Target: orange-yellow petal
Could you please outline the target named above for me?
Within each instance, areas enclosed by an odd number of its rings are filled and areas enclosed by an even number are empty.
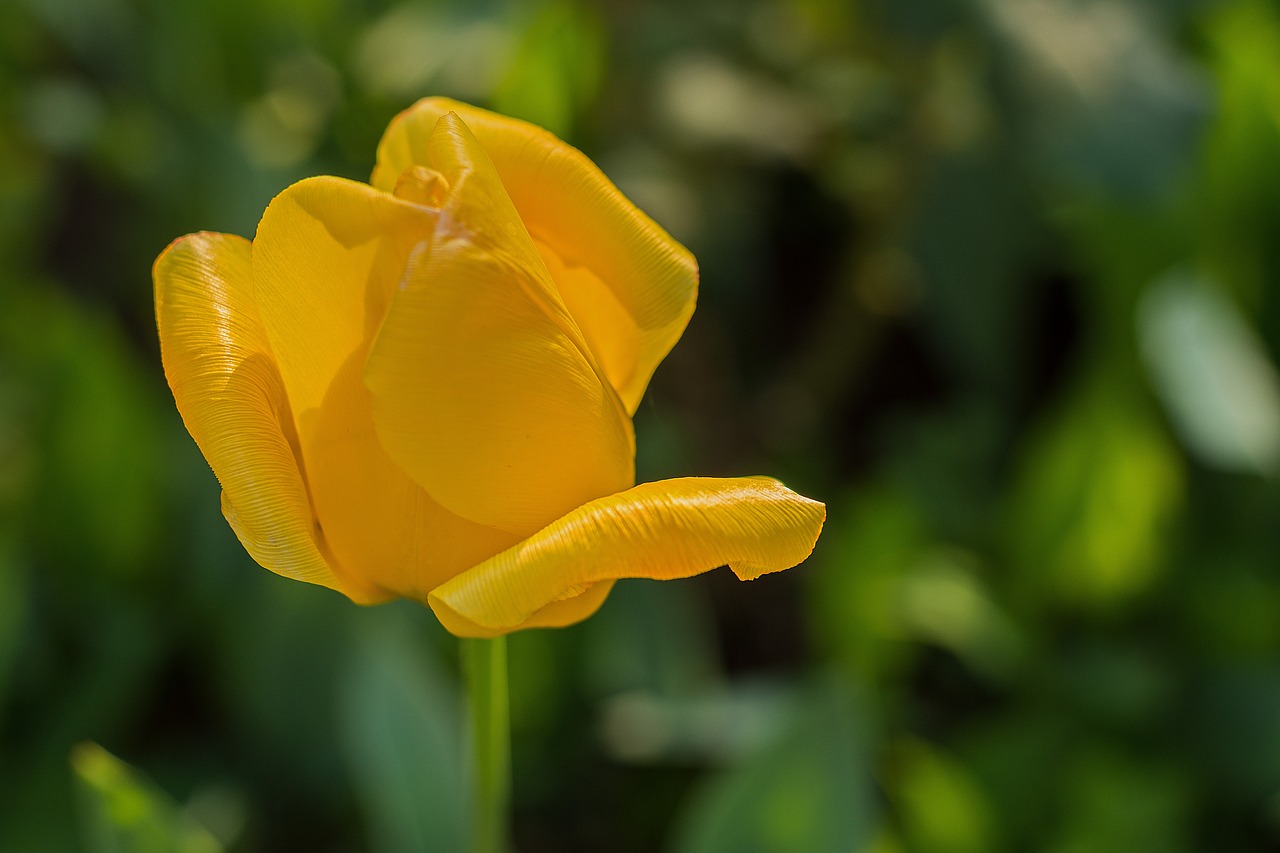
[[[804,498],[771,478],[751,477],[731,479],[687,478],[643,484],[577,508],[525,540],[447,582],[429,595],[428,602],[447,629],[461,636],[492,636],[535,625],[564,625],[590,614],[594,607],[562,611],[550,620],[546,612],[611,580],[626,577],[669,579],[691,576],[726,564],[743,580],[797,565],[811,553],[826,516],[824,504]]]
[[[365,369],[377,433],[392,458],[439,503],[466,519],[523,537],[589,500],[627,488],[633,483],[634,442],[631,424],[611,388],[601,378],[576,326],[565,310],[487,157],[460,119],[444,117],[432,137],[428,165],[439,172],[451,187],[429,247],[415,255],[383,323]]]
[[[372,184],[389,191],[406,168],[429,163],[430,136],[439,118],[452,111],[468,124],[493,162],[509,196],[547,263],[568,307],[607,376],[630,413],[634,413],[654,371],[684,331],[695,306],[698,279],[696,262],[690,253],[626,199],[589,158],[546,131],[531,124],[442,98],[427,98],[400,114],[389,126],[379,146]]]
[[[318,177],[297,183],[278,195],[264,214],[253,248],[254,291],[297,416],[302,453],[305,458],[316,512],[330,548],[348,572],[387,594],[423,599],[427,591],[475,562],[511,544],[512,535],[465,520],[444,508],[389,457],[375,433],[371,395],[361,379],[370,347],[413,252],[427,249],[438,211],[348,180]],[[433,202],[429,175],[404,185],[402,194],[419,202]],[[418,430],[416,441],[428,441],[430,436]]]
[[[339,370],[320,409],[307,447],[308,467],[315,505],[329,545],[346,569],[392,594],[424,601],[430,589],[515,542],[516,536],[463,519],[443,507],[390,458],[376,436],[370,393],[361,381],[368,347],[357,350]]]
[[[319,536],[300,463],[289,404],[251,296],[251,244],[239,237],[203,232],[183,238],[170,245],[157,260],[153,270],[157,319],[164,369],[182,418],[223,486],[223,512],[249,554],[261,565],[284,576],[337,589],[357,601],[373,601],[380,596],[356,580],[340,576]]]
[[[335,375],[350,356],[372,338],[405,266],[406,258],[419,242],[429,237],[435,222],[434,211],[355,182],[329,176],[302,180],[279,193],[263,214],[253,244],[252,258],[254,298],[296,416],[304,444]]]

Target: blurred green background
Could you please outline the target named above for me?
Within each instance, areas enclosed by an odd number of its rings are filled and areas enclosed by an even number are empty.
[[[798,570],[739,585],[726,570],[681,583],[622,583],[597,617],[571,629],[512,637],[516,847],[521,851],[1211,851],[1280,849],[1280,2],[1264,0],[720,0],[389,3],[379,0],[3,0],[0,4],[0,851],[455,851],[466,827],[455,642],[412,602],[369,609],[254,567],[219,514],[217,483],[183,428],[159,368],[149,264],[170,239],[202,228],[251,235],[267,200],[294,180],[320,172],[366,179],[386,121],[421,95],[446,94],[531,119],[572,141],[701,259],[700,309],[637,414],[640,478],[768,473],[829,504],[829,523],[812,559]]]

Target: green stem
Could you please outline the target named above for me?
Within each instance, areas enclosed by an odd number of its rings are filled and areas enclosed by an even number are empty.
[[[472,853],[507,853],[510,788],[510,739],[506,636],[490,639],[463,639],[462,654],[469,695],[472,753]]]

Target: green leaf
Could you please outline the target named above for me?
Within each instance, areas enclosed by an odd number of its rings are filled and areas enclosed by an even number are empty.
[[[552,0],[541,5],[521,33],[511,62],[493,94],[492,105],[496,111],[531,121],[563,137],[568,136],[579,113],[593,101],[600,86],[604,61],[605,38],[600,20],[589,6],[566,0]]]
[[[1265,343],[1219,287],[1186,270],[1172,270],[1153,283],[1139,305],[1138,330],[1146,362],[1156,388],[1187,447],[1208,464],[1225,470],[1267,474],[1280,473],[1280,376],[1267,355]]]
[[[890,799],[899,815],[908,849],[925,853],[984,853],[997,848],[995,819],[983,790],[964,764],[922,740],[907,738],[893,745],[889,758],[890,767],[885,784]]]
[[[1184,474],[1181,460],[1136,383],[1098,363],[1085,377],[1064,406],[1028,444],[1020,476],[1010,496],[1010,522],[1007,529],[1021,575],[1022,591],[1041,601],[1050,600],[1106,611],[1129,601],[1150,588],[1164,569],[1165,548],[1184,503]]]
[[[624,579],[616,585],[599,616],[586,623],[585,673],[588,689],[597,696],[611,696],[626,692],[641,692],[659,696],[682,697],[701,695],[719,685],[720,664],[708,624],[711,616],[693,584],[656,583],[645,579]]]
[[[357,625],[357,642],[338,683],[341,744],[367,821],[372,849],[387,853],[444,852],[465,850],[468,809],[463,747],[465,742],[458,686],[431,653],[429,635],[415,629],[407,610],[387,607],[361,612]]]
[[[835,682],[824,684],[796,705],[796,713],[773,742],[758,752],[745,763],[712,777],[693,799],[672,848],[675,853],[779,853],[793,851],[845,853],[869,849],[875,827],[875,809],[867,763],[865,738],[854,699],[843,685]]]
[[[71,755],[71,763],[82,800],[82,818],[86,847],[92,853],[219,853],[223,848],[215,837],[185,814],[171,798],[136,770],[94,743],[86,742],[76,746]]]

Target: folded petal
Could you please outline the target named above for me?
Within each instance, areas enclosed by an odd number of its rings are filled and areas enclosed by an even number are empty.
[[[563,625],[589,615],[599,603],[588,598],[581,611],[563,610],[547,619],[548,610],[588,594],[599,585],[623,577],[670,579],[691,576],[726,564],[743,580],[797,565],[811,553],[826,516],[824,504],[799,496],[772,478],[752,477],[731,479],[685,478],[644,484],[581,506],[514,546],[445,583],[428,595],[428,602],[446,628],[459,636],[491,636],[534,625]]]
[[[568,626],[584,620],[593,615],[603,604],[614,584],[613,580],[584,585],[579,592],[551,602],[538,610],[527,619],[515,626],[499,628],[475,622],[460,614],[431,602],[432,607],[447,630],[460,637],[493,637],[519,630],[534,628],[556,628]]]
[[[431,140],[430,163],[451,187],[428,250],[416,253],[383,321],[365,370],[378,435],[392,459],[444,507],[471,521],[523,537],[584,502],[630,487],[633,482],[634,439],[629,420],[559,299],[490,162],[462,122],[451,115],[442,119]]]
[[[683,332],[694,309],[698,280],[697,265],[691,254],[623,196],[587,156],[534,125],[443,98],[426,98],[401,114],[389,126],[379,146],[372,184],[389,191],[406,168],[429,163],[429,138],[440,116],[455,111],[470,127],[493,162],[509,196],[547,263],[568,307],[629,413],[634,413],[654,371]]]
[[[435,211],[354,182],[328,176],[299,181],[279,194],[267,208],[258,227],[252,251],[253,295],[291,402],[305,446],[317,412],[336,373],[353,352],[371,340],[402,274],[408,255],[420,241],[428,238],[435,223]]]
[[[299,456],[289,404],[252,299],[250,243],[239,237],[203,232],[183,238],[170,245],[157,260],[153,270],[157,318],[164,369],[183,420],[223,487],[223,512],[249,554],[264,567],[284,576],[334,588],[363,603],[386,597],[356,580],[343,575],[329,553],[316,522]]]

